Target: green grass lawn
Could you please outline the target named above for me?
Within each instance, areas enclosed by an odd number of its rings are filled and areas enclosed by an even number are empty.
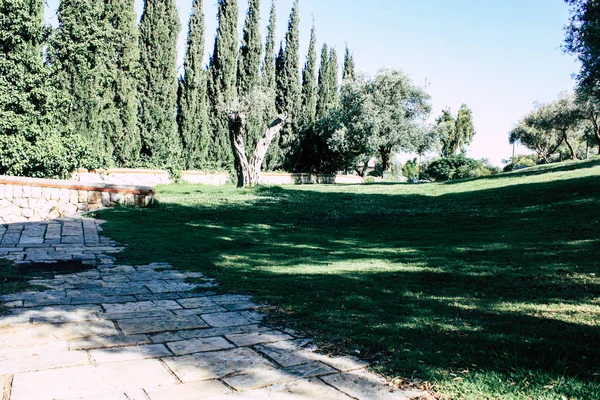
[[[560,164],[470,181],[423,185],[394,184],[268,187],[239,190],[229,187],[178,185],[158,187],[158,204],[148,209],[114,209],[101,212],[106,234],[129,245],[120,257],[128,263],[169,262],[179,268],[201,271],[221,279],[223,291],[250,293],[273,306],[272,318],[306,331],[334,349],[341,349],[373,361],[377,370],[389,376],[427,381],[449,398],[599,399],[600,389],[600,159],[585,162]]]

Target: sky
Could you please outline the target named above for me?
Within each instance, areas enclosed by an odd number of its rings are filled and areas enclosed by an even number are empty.
[[[560,92],[572,90],[575,83],[572,77],[580,68],[574,57],[563,53],[564,27],[568,21],[569,9],[562,0],[300,0],[301,65],[305,62],[311,27],[314,19],[317,32],[317,49],[324,43],[336,47],[341,64],[346,43],[353,53],[358,71],[373,75],[382,67],[401,69],[419,85],[425,85],[432,98],[432,119],[449,106],[455,113],[464,102],[472,109],[476,133],[467,155],[477,159],[486,158],[498,166],[513,153],[508,141],[508,133],[521,117],[531,110],[535,102],[548,102],[554,100]],[[213,44],[216,31],[217,0],[204,0],[206,28],[206,63]],[[182,27],[179,38],[179,67],[183,61],[187,28],[192,0],[176,0]],[[277,41],[284,40],[293,0],[277,0]],[[59,0],[47,0],[46,21],[55,26],[58,22],[56,15]],[[261,0],[261,23],[264,41],[271,0]],[[241,33],[248,0],[239,0],[240,14],[239,24]],[[136,11],[140,17],[144,0],[135,0]],[[517,154],[525,153],[527,149],[517,148]]]

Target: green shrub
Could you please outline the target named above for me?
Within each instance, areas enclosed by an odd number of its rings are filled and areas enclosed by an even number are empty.
[[[418,169],[419,169],[417,157],[412,160],[410,160],[406,162],[402,171],[403,176],[410,180],[413,179],[419,179],[419,173]]]
[[[506,165],[503,169],[504,172],[508,172],[530,167],[537,165],[537,157],[534,155],[520,155],[513,157],[509,160],[509,164]]]
[[[438,159],[430,164],[427,170],[427,175],[437,181],[443,181],[457,179],[473,178],[492,175],[500,172],[500,169],[490,164],[487,159],[477,160],[468,158],[463,155],[454,156]]]

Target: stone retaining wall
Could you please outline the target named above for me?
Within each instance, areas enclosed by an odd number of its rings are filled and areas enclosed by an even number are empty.
[[[107,184],[89,183],[84,184],[79,182],[59,180],[29,178],[2,176],[0,180],[0,223],[10,223],[32,221],[49,220],[61,217],[73,216],[79,213],[119,204],[146,206],[154,200],[154,191],[151,187],[129,186]]]
[[[167,171],[157,170],[135,169],[119,169],[97,170],[90,171],[81,169],[73,173],[72,179],[80,182],[93,183],[100,183],[154,186],[158,184],[168,184],[173,182]],[[331,184],[337,183],[350,184],[358,184],[363,183],[363,178],[353,175],[325,175],[303,174],[275,173],[262,173],[261,180],[261,184],[312,184],[316,183]],[[208,173],[200,171],[185,171],[181,173],[180,181],[194,184],[202,184],[219,186],[230,182],[230,178],[228,173]]]

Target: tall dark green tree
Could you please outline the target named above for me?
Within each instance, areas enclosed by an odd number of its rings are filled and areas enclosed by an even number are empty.
[[[262,79],[263,87],[271,89],[275,89],[275,48],[276,14],[276,2],[273,0],[270,12],[270,16],[269,23],[267,27],[267,33],[265,49],[265,55],[262,67]]]
[[[286,90],[285,62],[285,51],[284,53],[283,43],[280,43],[280,47],[277,55],[275,61],[276,94],[276,108],[278,113],[284,113],[286,104],[285,102]]]
[[[290,16],[286,36],[286,44],[284,53],[283,68],[283,83],[282,109],[288,115],[288,122],[281,134],[280,139],[280,144],[290,158],[298,139],[297,130],[301,108],[300,70],[299,65],[299,1],[295,0],[293,6]]]
[[[237,78],[238,92],[241,96],[248,94],[253,89],[260,84],[260,67],[262,55],[262,45],[260,31],[260,0],[250,0],[243,32],[242,44],[239,53]]]
[[[110,0],[92,3],[79,0],[62,0],[58,11],[59,26],[55,32],[48,52],[55,76],[60,88],[70,95],[69,118],[75,129],[85,137],[94,151],[106,159],[105,163],[123,166],[134,165],[139,157],[140,139],[137,124],[137,78],[139,55],[138,42],[138,32],[133,0]]]
[[[208,155],[209,159],[217,168],[226,169],[231,168],[233,159],[229,137],[228,119],[223,112],[228,103],[234,101],[237,95],[236,84],[237,59],[238,51],[238,5],[237,0],[218,0],[218,26],[209,71],[211,75],[209,94],[211,101],[212,143]]]
[[[303,108],[302,112],[303,122],[306,125],[310,125],[314,123],[316,116],[317,101],[316,64],[317,57],[316,54],[316,36],[315,27],[313,23],[310,40],[308,53],[305,65],[302,74],[302,104]]]
[[[349,46],[346,46],[344,60],[344,64],[342,80],[344,81],[348,79],[355,79],[356,76],[355,71],[355,64],[353,56],[350,51],[348,47]]]
[[[139,88],[140,94],[139,122],[142,141],[142,157],[152,165],[157,167],[176,168],[181,168],[181,145],[176,118],[178,81],[176,68],[177,56],[177,39],[180,28],[180,24],[175,1],[171,0],[145,0],[143,13],[140,25],[140,56],[141,72]]]
[[[316,111],[317,115],[317,119],[323,118],[327,113],[329,109],[329,105],[328,103],[330,95],[329,94],[330,89],[329,86],[329,53],[328,49],[327,44],[324,43],[322,48],[318,78],[317,105]]]
[[[25,176],[66,178],[72,169],[81,166],[80,162],[84,157],[82,142],[77,134],[73,134],[68,128],[68,122],[65,118],[65,105],[61,100],[61,92],[51,85],[51,73],[42,61],[42,47],[44,43],[44,29],[42,25],[44,0],[3,0],[0,4],[0,174]]]
[[[330,51],[328,65],[328,80],[329,92],[328,103],[330,107],[336,106],[339,102],[338,71],[338,61],[336,49],[331,47]]]
[[[208,101],[207,94],[207,81],[206,72],[203,65],[204,51],[204,23],[203,0],[194,0],[188,28],[186,51],[184,62],[184,73],[180,81],[178,101],[178,112],[177,116],[180,136],[182,141],[183,158],[186,169],[195,169],[205,167],[210,137],[209,136]]]
[[[88,2],[84,0],[62,0],[58,9],[58,17],[59,25],[53,35],[49,52],[49,59],[52,65],[55,79],[59,88],[70,96],[66,112],[69,117],[69,122],[85,139],[93,152],[103,159],[105,166],[111,165],[110,158],[112,151],[109,129],[113,127],[110,120],[114,120],[116,110],[111,102],[110,83],[110,44],[112,40],[112,31],[108,22],[104,17],[105,9],[103,2]]]

